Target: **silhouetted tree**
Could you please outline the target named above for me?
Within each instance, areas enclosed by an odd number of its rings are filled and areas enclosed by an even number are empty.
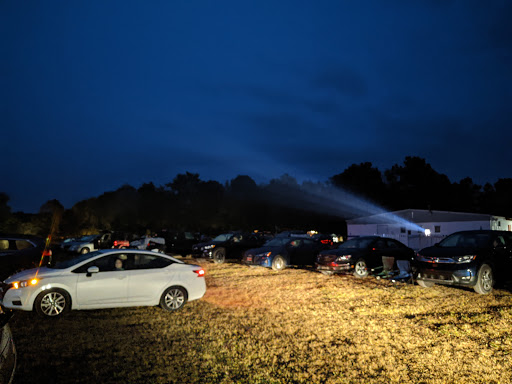
[[[404,209],[411,208],[445,210],[450,208],[445,199],[450,195],[451,183],[446,175],[437,173],[423,158],[407,156],[403,166],[397,165],[393,165],[391,169],[384,172],[389,189],[390,206],[396,209]]]
[[[344,189],[364,198],[368,198],[375,202],[380,201],[381,203],[385,201],[386,189],[381,172],[378,168],[372,166],[371,161],[358,164],[354,164],[345,169],[343,173],[330,177],[330,182],[335,186]]]

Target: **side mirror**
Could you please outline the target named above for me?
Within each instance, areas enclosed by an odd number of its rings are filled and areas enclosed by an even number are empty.
[[[92,266],[87,269],[87,273],[86,275],[87,277],[91,277],[93,273],[98,273],[99,271],[99,267],[95,266]]]

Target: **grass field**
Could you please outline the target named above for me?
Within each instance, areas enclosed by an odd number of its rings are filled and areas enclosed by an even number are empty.
[[[350,383],[512,383],[512,294],[507,290],[496,290],[492,295],[482,296],[468,290],[437,286],[427,289],[368,278],[360,280],[350,276],[325,276],[309,270],[288,269],[281,272],[232,264],[217,265],[199,261],[205,268],[208,289],[204,299],[189,303],[178,313],[169,313],[154,307],[90,311],[73,311],[67,317],[54,321],[41,319],[30,313],[16,313],[11,325],[19,355],[16,383]]]

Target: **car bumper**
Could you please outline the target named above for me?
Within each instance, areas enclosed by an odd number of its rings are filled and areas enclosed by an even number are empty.
[[[439,284],[448,285],[452,285],[475,286],[477,279],[477,274],[475,269],[471,268],[455,270],[447,270],[429,269],[421,268],[417,270],[416,280],[432,282]]]
[[[209,250],[205,251],[201,251],[193,250],[191,254],[193,258],[213,258],[213,251]]]
[[[327,271],[335,273],[341,273],[345,272],[350,271],[353,269],[352,265],[348,263],[344,264],[339,264],[333,265],[331,264],[327,265],[323,264],[315,263],[316,270],[321,271]]]
[[[259,257],[255,257],[253,258],[246,258],[242,259],[242,263],[249,266],[253,266],[270,267],[272,266],[271,260],[269,258],[265,257],[266,258]]]
[[[10,289],[0,294],[0,304],[6,308],[16,310],[32,311],[33,307],[34,297],[34,293],[31,289],[21,288],[19,289]]]

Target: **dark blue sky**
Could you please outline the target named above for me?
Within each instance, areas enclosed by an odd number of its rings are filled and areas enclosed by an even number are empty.
[[[262,183],[286,173],[300,180],[326,180],[354,163],[369,161],[383,171],[410,155],[423,157],[439,172],[447,174],[453,182],[468,176],[478,183],[495,182],[498,178],[511,177],[512,151],[512,1],[447,0],[413,1],[190,1],[6,1],[0,1],[0,121],[3,148],[0,152],[0,190],[9,194],[12,210],[35,211],[47,200],[57,198],[68,208],[78,201],[129,184],[136,187],[152,180],[157,186],[171,181],[177,173],[196,172],[204,180],[226,181],[245,173]]]

